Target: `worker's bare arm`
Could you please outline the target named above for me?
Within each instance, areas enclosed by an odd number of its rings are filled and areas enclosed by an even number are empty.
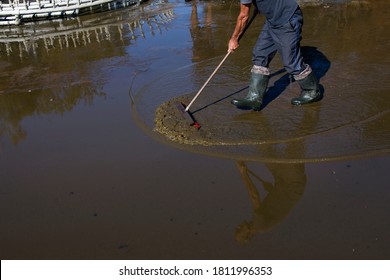
[[[253,4],[240,4],[240,14],[238,15],[236,25],[228,44],[228,52],[231,52],[238,48],[239,44],[238,40],[241,34],[244,30],[249,18],[251,6]]]

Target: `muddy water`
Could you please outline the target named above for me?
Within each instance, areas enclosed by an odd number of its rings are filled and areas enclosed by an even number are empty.
[[[277,56],[271,67],[273,73],[265,107],[261,112],[239,111],[230,105],[230,99],[245,94],[250,68],[250,52],[263,19],[259,17],[247,31],[238,51],[232,54],[190,110],[203,127],[196,131],[186,123],[173,106],[176,99],[187,104],[223,57],[238,9],[233,2],[213,1],[153,1],[141,6],[61,21],[45,22],[0,29],[0,249],[1,258],[64,259],[209,259],[218,258],[241,259],[389,259],[390,244],[388,172],[389,162],[389,69],[388,0],[378,1],[357,1],[304,6],[305,21],[302,44],[305,56],[319,77],[324,96],[321,102],[302,107],[292,107],[289,100],[300,92],[295,82],[291,84]]]

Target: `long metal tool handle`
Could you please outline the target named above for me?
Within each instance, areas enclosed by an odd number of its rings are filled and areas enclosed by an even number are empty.
[[[232,52],[229,51],[224,57],[222,60],[210,76],[197,93],[185,109],[186,113],[188,111],[190,107],[201,93],[206,86],[225,61]],[[239,41],[243,35],[258,13],[258,11],[259,10],[255,9],[251,18],[244,28],[238,39]]]

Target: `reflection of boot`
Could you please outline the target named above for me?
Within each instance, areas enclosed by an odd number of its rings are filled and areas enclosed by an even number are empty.
[[[321,96],[319,88],[318,81],[312,70],[309,75],[302,79],[296,81],[299,83],[299,84],[302,90],[300,96],[292,99],[291,102],[294,105],[301,105],[311,103],[317,101],[321,98]]]
[[[242,99],[234,99],[230,102],[238,108],[243,109],[252,109],[256,111],[260,111],[263,100],[264,94],[267,88],[269,79],[269,75],[265,75],[252,71],[251,75],[251,79],[249,87],[249,91],[246,97]]]

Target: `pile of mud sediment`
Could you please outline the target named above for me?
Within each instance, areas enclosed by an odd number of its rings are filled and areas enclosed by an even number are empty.
[[[162,104],[157,109],[155,115],[155,130],[165,136],[172,141],[182,144],[186,144],[193,145],[197,144],[202,145],[210,145],[217,144],[217,135],[214,135],[210,129],[204,129],[204,125],[209,128],[209,124],[200,123],[201,128],[195,127],[188,117],[183,114],[190,114],[177,108],[183,104],[188,104],[189,98],[181,96],[182,97],[177,97]]]

